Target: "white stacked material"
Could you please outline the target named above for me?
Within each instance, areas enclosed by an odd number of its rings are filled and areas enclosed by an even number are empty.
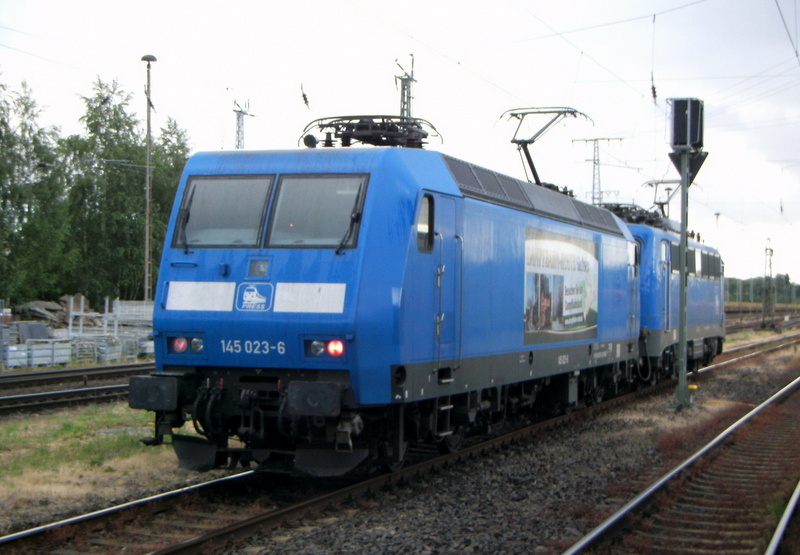
[[[72,348],[69,340],[32,340],[28,342],[29,366],[50,366],[69,363],[71,359],[71,354]]]

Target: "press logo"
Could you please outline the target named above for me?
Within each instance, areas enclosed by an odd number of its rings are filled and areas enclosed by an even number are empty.
[[[237,310],[246,311],[268,311],[271,307],[273,287],[272,284],[256,283],[241,283],[237,289],[236,306]]]

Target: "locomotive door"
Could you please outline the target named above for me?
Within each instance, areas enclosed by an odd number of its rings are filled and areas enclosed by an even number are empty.
[[[434,251],[433,261],[435,265],[436,286],[438,297],[438,307],[435,319],[435,331],[437,350],[438,367],[450,365],[446,361],[458,359],[459,350],[459,307],[457,301],[457,293],[460,294],[457,280],[460,275],[462,240],[457,234],[456,225],[456,204],[453,198],[436,195],[434,199]],[[458,365],[457,361],[452,365]]]
[[[662,306],[663,329],[671,329],[670,301],[671,279],[672,272],[671,269],[671,249],[669,241],[661,241],[661,275],[659,279],[662,285],[661,289],[663,293]]]
[[[416,241],[412,241],[408,262],[408,271],[406,282],[405,304],[407,331],[413,361],[433,362],[437,368],[458,357],[460,305],[456,300],[460,292],[460,273],[462,241],[456,234],[456,202],[449,197],[426,192],[420,196],[415,227]]]

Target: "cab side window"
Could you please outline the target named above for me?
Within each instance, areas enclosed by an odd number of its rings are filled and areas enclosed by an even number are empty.
[[[641,242],[637,239],[636,241],[628,243],[628,265],[634,269],[634,276],[639,275],[639,269],[641,261]]]
[[[425,253],[431,253],[433,249],[434,219],[434,204],[432,195],[424,195],[421,200],[418,214],[416,224],[417,241],[418,251]]]

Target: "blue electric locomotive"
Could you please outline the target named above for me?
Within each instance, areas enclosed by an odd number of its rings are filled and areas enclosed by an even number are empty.
[[[676,372],[680,316],[679,229],[677,224],[659,214],[631,205],[607,204],[603,205],[626,221],[640,249],[641,309],[642,335],[640,345],[642,360],[642,378],[652,382],[672,376]],[[715,356],[722,352],[725,335],[724,294],[724,266],[718,250],[689,238],[687,255],[687,368],[691,370],[710,364]]]
[[[631,224],[630,229],[641,246],[642,256],[641,274],[642,286],[642,299],[641,312],[643,331],[642,355],[652,371],[668,376],[676,365],[680,314],[679,235],[674,229],[636,224]],[[714,357],[722,352],[725,335],[723,263],[718,250],[690,239],[687,254],[687,368],[691,370],[710,364]]]
[[[179,185],[160,268],[155,299],[154,330],[157,372],[131,380],[130,407],[156,411],[155,444],[170,438],[183,467],[201,470],[223,465],[256,463],[261,469],[314,476],[341,475],[364,463],[392,468],[402,464],[409,444],[435,442],[444,450],[456,450],[469,428],[488,428],[520,409],[558,411],[575,404],[596,402],[637,379],[641,322],[636,240],[626,225],[609,211],[577,201],[568,195],[502,175],[433,151],[378,146],[374,148],[313,148],[290,151],[225,151],[194,154],[188,162]],[[378,124],[374,144],[390,144],[386,126]],[[190,419],[199,435],[173,433]]]

